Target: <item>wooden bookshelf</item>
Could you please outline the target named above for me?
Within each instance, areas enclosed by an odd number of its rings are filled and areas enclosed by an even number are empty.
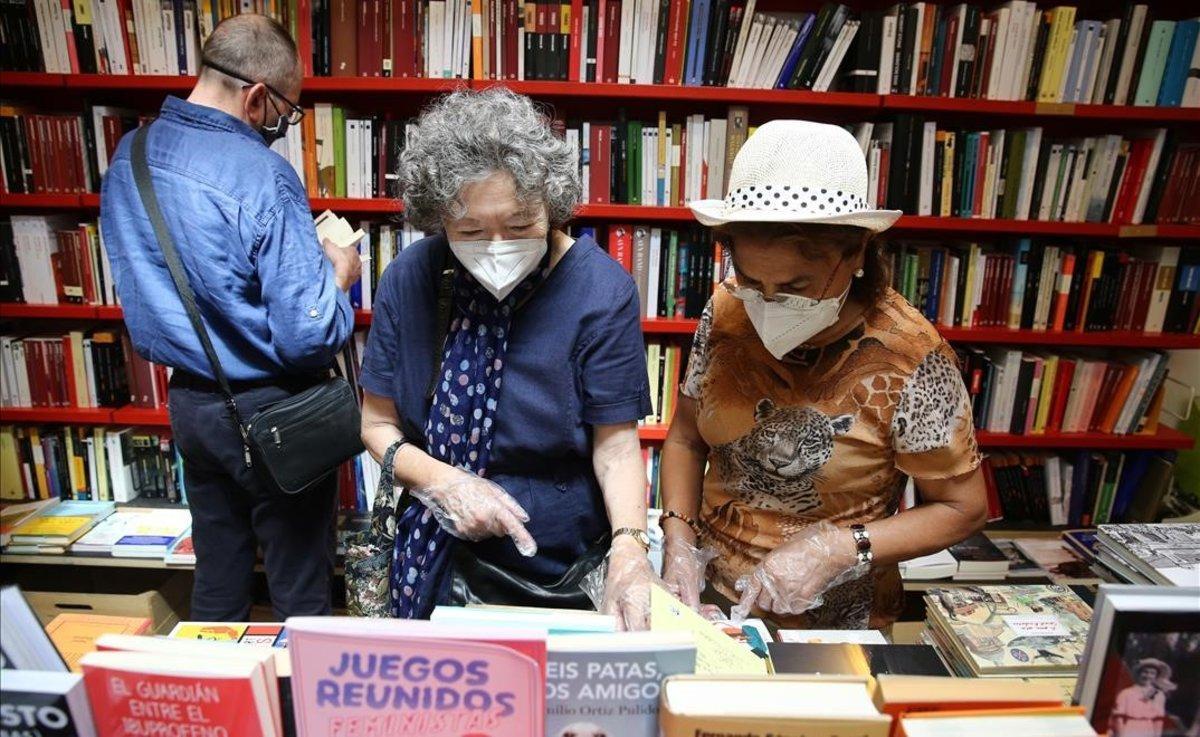
[[[1138,333],[1125,331],[1075,332],[1012,330],[1005,328],[969,328],[938,326],[939,332],[950,342],[966,343],[1069,347],[1140,348],[1166,350],[1200,349],[1200,335],[1180,333]],[[35,305],[0,303],[0,319],[81,320],[122,321],[123,313],[119,306],[59,305]],[[689,336],[694,333],[699,320],[686,318],[651,318],[642,320],[642,328],[645,335]],[[359,309],[355,315],[355,324],[360,327],[370,326],[373,312]]]

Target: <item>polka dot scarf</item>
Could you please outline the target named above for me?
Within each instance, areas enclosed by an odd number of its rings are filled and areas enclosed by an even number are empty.
[[[425,428],[427,452],[433,457],[467,471],[486,477],[508,341],[514,312],[548,273],[548,255],[536,272],[525,279],[500,303],[463,269],[457,270],[453,287],[454,313],[445,339],[443,359]],[[436,604],[447,581],[453,537],[443,530],[429,510],[419,503],[412,503],[398,513],[390,587],[393,617],[427,619]]]

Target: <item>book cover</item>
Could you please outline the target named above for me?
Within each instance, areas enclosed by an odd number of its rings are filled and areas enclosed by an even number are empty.
[[[929,620],[936,636],[948,646],[948,654],[968,667],[970,672],[979,676],[1005,675],[1074,674],[1084,653],[1091,614],[1091,608],[1067,587],[1055,585],[995,586],[932,588],[925,598]]]
[[[150,632],[153,620],[143,617],[123,617],[76,613],[63,613],[54,618],[45,628],[48,635],[72,671],[80,672],[79,661],[85,654],[94,650],[96,640],[103,634],[125,634],[136,635]]]
[[[546,725],[546,737],[610,735],[625,737],[657,737],[659,696],[662,679],[673,675],[693,673],[695,667],[696,647],[691,637],[685,634],[670,635],[659,633],[623,633],[617,634],[554,636],[548,642]]]
[[[96,732],[81,675],[72,673],[20,670],[5,670],[0,685],[0,733],[7,737],[95,737]]]
[[[289,647],[292,658],[292,691],[299,737],[333,737],[364,725],[383,734],[434,737],[460,737],[467,734],[483,737],[529,737],[544,733],[546,653],[545,630],[485,629],[418,621],[304,617],[288,619]]]
[[[929,645],[914,645],[839,643],[807,643],[782,642],[767,644],[775,673],[806,674],[831,674],[869,676],[884,674],[923,676],[951,676],[950,672],[943,663],[935,648]]]
[[[1098,538],[1102,546],[1113,550],[1136,567],[1143,574],[1161,585],[1200,586],[1200,523],[1166,524],[1140,524],[1105,525],[1098,526]]]

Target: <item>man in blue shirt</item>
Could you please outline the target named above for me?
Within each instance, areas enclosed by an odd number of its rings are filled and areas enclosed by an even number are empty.
[[[216,352],[229,379],[242,417],[248,419],[263,405],[278,401],[321,381],[353,329],[353,312],[345,291],[360,278],[361,265],[356,250],[318,242],[305,190],[291,166],[267,146],[303,117],[297,104],[303,74],[296,47],[284,27],[261,15],[240,15],[219,23],[203,48],[199,80],[186,101],[169,96],[149,132],[146,151],[154,189]],[[258,545],[262,548],[272,602],[278,617],[327,614],[330,610],[336,477],[295,496],[285,496],[259,469],[245,464],[242,440],[168,272],[135,183],[130,160],[132,134],[122,139],[104,179],[101,197],[101,226],[133,346],[146,359],[173,367],[169,398],[173,437],[183,457],[186,492],[193,519],[193,540],[197,557],[191,619],[213,621],[248,620]]]

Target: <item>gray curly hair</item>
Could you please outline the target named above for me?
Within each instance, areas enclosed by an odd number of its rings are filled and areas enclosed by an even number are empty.
[[[529,98],[502,87],[494,87],[479,91],[460,89],[437,99],[422,111],[400,157],[400,180],[405,216],[415,227],[427,232],[442,232],[444,220],[463,216],[463,206],[459,199],[464,186],[500,171],[510,173],[521,201],[546,203],[550,227],[560,227],[570,219],[580,201],[582,191],[574,153],[570,145],[553,133],[549,119]]]

